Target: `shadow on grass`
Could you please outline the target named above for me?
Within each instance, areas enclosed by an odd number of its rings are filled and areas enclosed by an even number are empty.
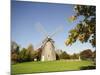
[[[96,69],[96,68],[95,64],[94,66],[84,66],[80,67],[80,70],[87,70]]]

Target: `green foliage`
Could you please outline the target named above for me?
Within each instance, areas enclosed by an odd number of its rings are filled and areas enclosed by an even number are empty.
[[[33,51],[34,49],[33,45],[31,44],[30,44],[27,49],[30,51]]]
[[[60,59],[70,59],[70,55],[65,52],[64,52],[60,55]]]
[[[96,59],[96,50],[95,50],[92,55],[93,59]]]
[[[11,54],[11,56],[12,64],[16,63],[18,59],[18,55],[15,53]]]
[[[11,53],[14,53],[19,54],[19,48],[20,48],[18,44],[16,42],[12,41],[11,44]]]
[[[75,53],[72,55],[70,55],[70,59],[79,59],[79,54],[75,54]]]
[[[78,40],[82,42],[82,43],[87,42],[89,41],[94,48],[96,45],[96,31],[95,33],[96,29],[96,7],[94,6],[88,6],[80,5],[75,5],[74,7],[76,15],[75,13],[74,17],[73,17],[72,17],[73,22],[75,20],[77,19],[73,19],[75,17],[76,18],[80,17],[78,16],[83,16],[83,20],[80,20],[80,21],[76,26],[75,28],[69,31],[69,36],[65,43],[66,45],[70,45],[75,42],[77,41],[75,40]]]
[[[19,58],[19,48],[20,48],[18,44],[16,42],[12,41],[11,44],[11,60],[13,65],[14,63],[18,62]]]
[[[96,65],[96,49],[92,54],[92,58],[94,63],[92,64]]]
[[[42,48],[38,48],[37,50],[36,57],[37,55],[37,60],[40,61],[41,59]]]
[[[29,50],[24,48],[20,51],[19,56],[19,62],[25,62],[30,61],[34,61],[34,58],[36,58],[37,54],[38,53],[32,50]]]
[[[23,62],[27,61],[28,56],[26,54],[27,49],[24,48],[20,51],[19,56],[19,62],[22,62],[25,61]]]
[[[34,56],[35,52],[33,48],[33,45],[31,43],[28,47],[26,52],[27,60],[30,61],[34,60]]]
[[[12,62],[16,63],[19,62],[25,62],[29,61],[33,61],[35,60],[33,59],[38,57],[38,52],[34,51],[34,49],[31,43],[26,50],[26,48],[24,48],[20,50],[20,49],[19,45],[15,42],[12,42],[11,45],[11,58]],[[14,63],[12,63],[12,64],[13,64]]]

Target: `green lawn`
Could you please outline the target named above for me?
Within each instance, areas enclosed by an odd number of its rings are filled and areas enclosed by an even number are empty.
[[[12,74],[16,74],[31,73],[46,72],[63,71],[76,70],[80,70],[81,65],[82,66],[85,66],[92,65],[92,62],[90,61],[70,61],[60,60],[58,61],[54,61],[42,62],[38,61],[40,62],[28,62],[15,64],[11,66],[12,68]]]

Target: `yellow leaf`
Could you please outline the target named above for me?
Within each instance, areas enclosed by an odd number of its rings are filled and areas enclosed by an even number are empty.
[[[76,20],[77,17],[76,16],[72,16],[68,18],[69,23],[70,22],[74,22],[72,21]]]

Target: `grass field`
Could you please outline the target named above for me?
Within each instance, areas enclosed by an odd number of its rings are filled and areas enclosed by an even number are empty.
[[[40,62],[32,62],[18,63],[11,66],[12,68],[12,73],[13,75],[18,74],[24,74],[27,73],[25,74],[30,73],[35,73],[44,72],[48,72],[63,71],[67,71],[76,70],[80,70],[81,65],[82,66],[85,66],[92,65],[92,62],[90,61],[69,61],[62,60],[58,61],[54,61],[42,62],[38,61]]]

